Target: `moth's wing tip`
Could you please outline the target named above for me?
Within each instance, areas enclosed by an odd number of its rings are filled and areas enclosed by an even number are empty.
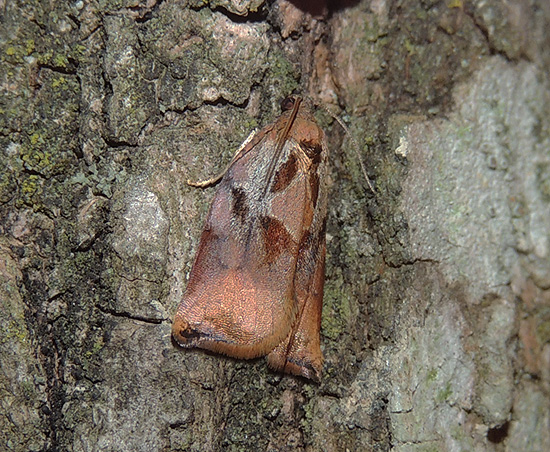
[[[301,362],[297,362],[293,361],[277,355],[275,352],[268,355],[268,364],[270,368],[276,371],[294,375],[314,381],[316,383],[320,383],[322,374],[322,360],[301,360]]]
[[[273,348],[272,342],[277,339],[264,338],[263,342],[254,342],[233,336],[226,331],[214,328],[204,323],[190,323],[183,315],[176,315],[172,327],[172,338],[175,344],[184,348],[198,348],[239,359],[252,359],[267,355]]]
[[[309,363],[305,366],[302,366],[302,376],[311,380],[318,384],[321,382],[322,372],[322,364],[313,363]]]
[[[303,373],[302,371],[301,376],[310,380],[318,384],[321,382],[322,370],[319,368],[310,367],[312,368],[303,368]]]
[[[181,317],[176,317],[173,323],[172,328],[172,338],[176,344],[181,347],[188,348],[195,347],[200,340],[202,335],[201,335],[200,331],[193,329],[187,320]]]

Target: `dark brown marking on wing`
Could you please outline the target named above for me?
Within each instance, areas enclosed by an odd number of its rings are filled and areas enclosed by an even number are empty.
[[[303,235],[301,239],[299,248],[301,253],[303,253],[313,249],[317,248],[319,241],[319,236],[317,231],[306,230]]]
[[[302,237],[300,241],[299,251],[302,253],[312,249],[316,249],[319,245],[325,239],[326,223],[326,218],[324,218],[320,228],[317,228],[313,230],[309,229],[303,233]]]
[[[291,236],[281,221],[268,216],[265,216],[260,219],[260,223],[262,228],[266,254],[266,260],[268,264],[274,262],[281,253],[288,251],[294,242]]]
[[[319,191],[319,182],[320,184],[318,172],[314,168],[314,170],[310,172],[309,179],[310,188],[311,192],[311,198],[313,209],[315,209],[317,204],[318,197]]]
[[[219,238],[218,234],[215,233],[211,224],[207,221],[203,230],[201,234],[201,236],[199,244],[199,249],[202,244],[202,243],[209,244],[218,240]]]
[[[304,150],[306,154],[311,160],[313,165],[318,165],[321,161],[323,148],[321,143],[317,141],[306,141],[304,140],[299,143]]]
[[[298,164],[297,159],[294,153],[291,153],[287,161],[281,165],[274,178],[274,182],[271,189],[271,192],[276,192],[281,191],[285,189],[289,186],[293,179],[296,174],[298,168]]]
[[[247,196],[245,191],[241,188],[237,187],[238,188],[232,188],[232,194],[233,200],[232,211],[235,217],[239,218],[243,224],[247,219],[248,214],[249,210],[247,202]]]
[[[313,274],[316,266],[318,257],[317,254],[320,246],[324,243],[326,228],[326,218],[325,216],[320,228],[313,230],[310,229],[304,232],[300,241],[299,248],[299,254],[298,265],[299,269],[307,274]]]

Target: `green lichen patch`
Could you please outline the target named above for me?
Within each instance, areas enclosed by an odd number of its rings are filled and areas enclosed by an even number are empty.
[[[349,321],[351,312],[350,306],[351,302],[351,294],[347,292],[350,290],[344,283],[343,276],[336,271],[337,275],[332,275],[332,278],[326,282],[323,303],[323,310],[321,330],[324,336],[334,341],[338,339],[345,331]]]
[[[451,397],[453,393],[451,383],[447,382],[444,388],[439,391],[436,395],[436,402],[438,403],[442,403],[446,401]]]
[[[278,49],[274,48],[268,53],[267,70],[264,77],[263,86],[266,93],[271,99],[281,100],[293,93],[299,88],[299,83],[300,75],[297,67]]]
[[[208,6],[212,9],[218,8],[222,8],[234,14],[246,16],[250,13],[258,11],[265,2],[265,0],[190,0],[189,4],[193,8],[199,8]]]

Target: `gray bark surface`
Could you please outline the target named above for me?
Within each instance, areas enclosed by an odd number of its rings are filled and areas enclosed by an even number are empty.
[[[447,451],[544,452],[550,449],[550,8],[546,0],[388,2],[383,0],[336,2],[238,0],[92,1],[72,2],[0,2],[0,451],[103,451]],[[328,134],[331,154],[326,276],[322,332],[324,375],[320,385],[269,371],[264,360],[240,361],[198,351],[177,349],[170,339],[171,319],[185,287],[212,191],[192,188],[184,181],[207,179],[220,172],[249,132],[277,117],[279,100],[295,90],[327,106],[349,124],[349,135],[321,109],[318,117]],[[353,148],[357,147],[376,192],[371,193]]]

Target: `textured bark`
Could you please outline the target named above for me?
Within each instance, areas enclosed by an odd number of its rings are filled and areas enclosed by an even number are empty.
[[[382,0],[335,2],[237,0],[85,1],[71,2],[0,2],[0,303],[0,449],[18,451],[216,451],[220,450],[397,451],[545,451],[550,449],[550,8],[545,0],[387,2]],[[176,349],[170,339],[171,318],[184,289],[212,191],[195,190],[184,183],[218,174],[251,130],[275,118],[279,100],[295,89],[323,103],[349,123],[349,135],[320,110],[331,148],[327,267],[322,332],[324,375],[320,385],[268,371],[264,360],[238,361],[198,351]],[[376,189],[372,194],[360,170],[356,146]]]

